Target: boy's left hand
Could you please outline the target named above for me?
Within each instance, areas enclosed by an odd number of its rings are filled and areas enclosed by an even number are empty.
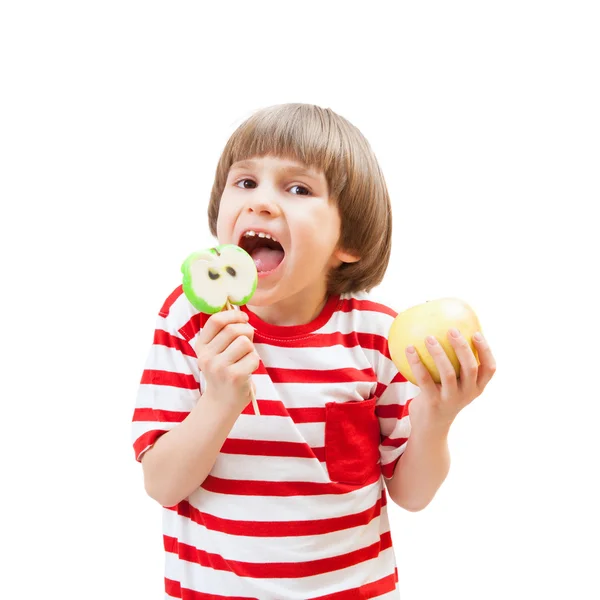
[[[484,337],[481,341],[473,340],[478,353],[480,363],[478,366],[477,360],[468,342],[461,334],[455,339],[448,330],[447,336],[460,362],[460,378],[456,377],[455,371],[444,349],[437,341],[433,344],[426,342],[426,346],[435,363],[440,374],[441,383],[436,383],[416,352],[412,354],[406,351],[406,355],[420,391],[410,404],[409,411],[412,426],[417,425],[414,421],[425,420],[429,426],[449,427],[459,412],[481,394],[496,371],[496,364],[490,348]]]

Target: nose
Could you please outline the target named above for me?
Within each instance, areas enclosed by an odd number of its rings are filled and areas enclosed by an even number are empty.
[[[261,191],[261,193],[257,194],[248,200],[246,208],[248,212],[252,212],[259,215],[267,217],[273,217],[278,216],[281,212],[278,202],[273,198],[273,194],[271,194],[267,191]]]

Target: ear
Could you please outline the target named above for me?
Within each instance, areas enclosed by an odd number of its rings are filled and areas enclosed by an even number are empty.
[[[341,249],[337,249],[334,253],[334,257],[341,262],[346,263],[354,263],[360,260],[360,257],[352,253],[345,251]]]

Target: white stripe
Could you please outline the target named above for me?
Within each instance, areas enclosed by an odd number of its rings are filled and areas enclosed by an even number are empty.
[[[394,319],[390,315],[376,311],[362,310],[356,308],[350,311],[334,313],[333,318],[315,333],[330,333],[339,332],[344,334],[357,333],[365,333],[379,335],[387,339],[390,329]]]
[[[141,436],[150,431],[156,430],[165,431],[170,431],[178,423],[164,422],[137,421],[132,423],[131,432],[132,443],[138,440]]]
[[[265,481],[280,482],[295,481],[321,483],[328,483],[330,480],[317,459],[291,457],[253,456],[234,454],[219,454],[211,472],[212,476],[224,479],[235,480]]]
[[[377,385],[372,382],[351,382],[314,384],[300,383],[284,383],[272,384],[269,379],[268,385],[270,389],[269,396],[259,394],[257,381],[257,376],[253,376],[257,387],[257,397],[262,399],[281,400],[288,409],[323,407],[326,401],[358,401],[369,399],[372,395]]]
[[[140,384],[138,390],[136,408],[146,408],[159,409],[171,411],[182,411],[189,412],[196,404],[200,396],[200,389],[186,389],[169,386],[150,384]]]
[[[371,368],[371,364],[368,360],[363,349],[359,346],[350,348],[340,345],[328,347],[287,347],[283,349],[279,347],[267,345],[263,343],[256,343],[255,347],[265,365],[278,368],[297,369],[307,369],[320,371],[338,368],[342,365],[351,365],[355,368],[361,370]]]
[[[378,405],[397,404],[404,405],[409,400],[415,398],[420,392],[420,388],[408,381],[404,382],[397,382],[388,386],[377,402]]]
[[[380,454],[381,458],[382,468],[386,465],[392,463],[400,457],[403,453],[408,445],[408,441],[396,448],[389,446],[380,446]]]
[[[387,386],[391,380],[395,377],[398,371],[392,360],[377,350],[369,348],[363,348],[363,351],[368,361],[369,365],[373,365],[375,371],[378,377],[378,381]]]
[[[201,549],[207,552],[217,554],[228,560],[253,563],[276,562],[293,563],[328,558],[348,553],[372,545],[378,541],[381,534],[389,532],[389,528],[377,516],[369,524],[344,530],[316,535],[301,536],[255,537],[229,534],[208,529],[204,525],[198,524],[172,511],[166,511],[163,523],[165,535],[177,538],[181,542]]]
[[[400,419],[392,418],[380,418],[379,420],[382,433],[387,437],[391,437],[395,439],[402,438],[408,438],[410,434],[411,428],[410,417],[407,415]]]
[[[145,369],[157,370],[161,370],[193,375],[198,381],[200,371],[195,358],[188,355],[184,354],[178,349],[158,344],[152,346],[146,361]]]
[[[322,447],[324,443],[324,422],[295,424],[288,416],[261,416],[241,414],[234,425],[228,437],[236,439],[295,442],[302,443],[306,442],[310,447]]]
[[[171,331],[177,331],[181,328],[186,325],[191,318],[199,313],[188,300],[183,292],[172,304],[169,309],[169,313],[165,320],[173,326],[167,330]],[[159,316],[159,322],[163,318]]]
[[[347,568],[318,575],[299,578],[260,579],[240,577],[230,572],[215,570],[189,562],[185,563],[185,582],[184,587],[205,593],[234,595],[256,597],[262,600],[305,600],[323,595],[344,591],[378,580],[393,573],[396,565],[393,553],[391,548],[382,552],[374,559]],[[175,554],[167,552],[165,565],[166,577],[170,578],[169,571],[178,572],[178,558]]]
[[[273,400],[278,401],[280,398],[268,374],[253,374],[252,377],[253,382],[256,387],[256,398],[264,400]]]
[[[366,400],[373,396],[376,389],[377,382],[366,381],[337,383],[282,383],[272,384],[285,406],[291,408],[296,408],[313,406],[324,407],[327,402],[338,402]]]
[[[381,478],[372,484],[346,494],[305,496],[291,496],[271,497],[222,494],[199,488],[189,496],[188,500],[190,504],[199,510],[220,518],[245,521],[293,521],[305,519],[315,520],[336,518],[341,515],[355,514],[373,507],[381,495],[384,480]]]
[[[356,309],[346,313],[334,315],[331,320],[315,333],[324,334],[336,333],[347,334],[357,333],[372,334],[387,337],[388,332],[377,320],[373,321],[365,318],[363,312]],[[378,314],[373,312],[372,314]]]
[[[325,422],[321,422],[317,423],[303,423],[295,424],[302,437],[309,446],[317,448],[320,447],[324,447],[325,443]]]

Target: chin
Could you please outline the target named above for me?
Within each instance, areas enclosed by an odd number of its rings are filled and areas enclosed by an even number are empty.
[[[253,306],[251,305],[262,307],[272,305],[281,300],[280,294],[277,289],[267,290],[260,290],[260,281],[259,284],[248,305]]]

